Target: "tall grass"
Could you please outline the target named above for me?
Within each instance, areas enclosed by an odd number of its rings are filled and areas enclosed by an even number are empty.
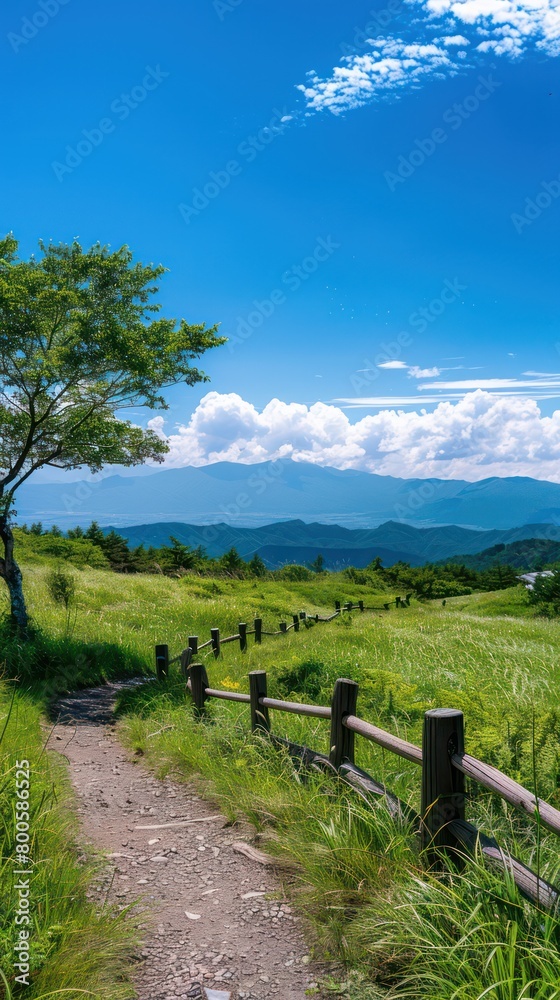
[[[240,815],[252,823],[262,844],[275,855],[296,863],[291,890],[313,930],[316,956],[343,963],[349,971],[350,983],[338,991],[359,1000],[378,995],[423,1000],[480,1000],[487,996],[497,1000],[549,1000],[560,995],[560,925],[556,918],[523,901],[508,874],[486,867],[481,856],[459,871],[448,866],[437,876],[424,870],[414,829],[407,821],[396,822],[382,805],[369,806],[328,778],[298,772],[290,760],[261,737],[248,735],[245,710],[217,703],[205,721],[196,723],[178,682],[167,691],[136,691],[123,694],[120,709],[123,737],[130,747],[143,752],[159,773],[199,780],[206,795],[217,800],[232,822]],[[482,820],[515,852],[529,860],[535,840],[529,824],[518,825],[486,799],[479,807]],[[542,834],[540,875],[553,881],[560,874],[556,838]],[[319,729],[311,723],[310,743],[318,741]],[[398,784],[399,776],[395,768],[388,781]],[[416,797],[409,784],[409,802]]]

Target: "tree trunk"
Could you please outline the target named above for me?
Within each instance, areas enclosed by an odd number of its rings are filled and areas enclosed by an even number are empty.
[[[4,557],[0,559],[0,576],[6,583],[9,591],[12,622],[19,632],[25,633],[28,628],[29,620],[24,597],[21,571],[13,556],[14,542],[13,533],[6,516],[0,516],[0,535],[4,548]]]

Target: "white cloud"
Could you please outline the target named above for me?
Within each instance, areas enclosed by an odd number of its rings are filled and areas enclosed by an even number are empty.
[[[509,53],[519,55],[532,43],[550,55],[558,55],[560,38],[560,3],[556,0],[446,0],[442,3],[438,1],[438,13],[450,13],[459,22],[476,27],[479,34],[490,33],[494,36],[484,46],[493,48],[500,53]],[[432,1],[415,0],[421,6],[433,9]]]
[[[204,465],[221,461],[230,461],[248,464],[281,458],[289,458],[342,469],[355,469],[404,477],[462,478],[474,481],[491,476],[525,475],[560,482],[560,409],[550,417],[542,416],[536,400],[512,395],[501,397],[477,389],[455,402],[441,400],[432,412],[406,412],[393,406],[365,416],[353,424],[341,407],[320,402],[308,406],[273,399],[260,411],[236,394],[207,393],[186,425],[178,427],[168,438],[171,449],[166,466]]]
[[[163,429],[165,424],[164,416],[158,415],[148,421],[147,427],[155,432],[160,438],[165,438],[165,434]]]
[[[443,381],[419,385],[419,391],[447,390],[460,390],[464,392],[476,389],[488,390],[501,389],[528,389],[532,391],[536,389],[560,389],[560,378],[557,376],[541,378],[533,378],[529,380],[522,380],[514,378],[473,379],[452,381]]]
[[[313,71],[308,74],[307,82],[297,87],[305,96],[308,114],[326,109],[336,114],[358,107],[387,94],[417,87],[429,79],[456,74],[465,64],[465,48],[473,45],[480,58],[489,53],[517,59],[531,48],[553,57],[560,55],[560,0],[407,0],[421,15],[412,21],[418,36],[413,44],[398,37],[372,38],[367,41],[373,50],[365,54],[345,56],[326,78]]]
[[[418,366],[411,366],[408,370],[409,377],[419,379],[437,377],[441,374],[441,370],[436,367],[422,369]]]
[[[391,360],[386,362],[383,362],[377,365],[378,368],[390,370],[407,369],[408,365],[404,361],[398,360]],[[365,369],[362,371],[366,371],[370,369]]]
[[[378,95],[404,86],[413,87],[418,84],[423,76],[436,74],[444,70],[448,73],[454,69],[454,63],[444,46],[432,42],[409,44],[398,38],[379,38],[372,41],[372,52],[357,56],[345,57],[341,66],[335,67],[330,78],[321,79],[315,71],[309,72],[306,84],[298,85],[298,89],[304,94],[308,108],[312,111],[330,110],[334,114],[365,104]]]

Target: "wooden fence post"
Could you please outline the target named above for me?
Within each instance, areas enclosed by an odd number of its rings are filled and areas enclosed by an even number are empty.
[[[169,665],[169,649],[167,644],[161,644],[155,647],[156,672],[157,678],[160,681],[168,677]]]
[[[188,671],[190,664],[192,660],[192,651],[190,647],[186,647],[180,655],[181,672],[186,682],[188,682]]]
[[[188,645],[191,649],[194,657],[198,652],[198,636],[189,636],[188,641]]]
[[[384,609],[387,611],[391,610],[390,609],[390,603],[384,603]]]
[[[332,765],[338,769],[344,760],[354,763],[354,734],[343,725],[343,718],[348,715],[355,715],[357,702],[358,684],[350,679],[338,679],[335,684],[331,707],[331,729],[329,758]]]
[[[434,709],[426,712],[424,717],[421,807],[422,823],[422,847],[427,849],[430,862],[437,862],[440,849],[457,847],[457,842],[450,832],[448,824],[454,820],[463,820],[465,816],[465,775],[452,765],[451,755],[464,753],[464,727],[463,712],[451,709]]]
[[[247,623],[239,623],[238,628],[240,645],[240,649],[243,653],[247,648]]]
[[[364,602],[363,600],[359,600],[358,604],[360,612],[364,613]]]
[[[397,596],[395,599],[396,608],[399,608],[401,605],[401,600],[400,596]]]
[[[254,621],[255,639],[255,643],[261,644],[262,640],[262,618],[255,618]]]
[[[287,632],[287,623],[285,622],[280,622],[279,625],[280,632],[285,633]]]
[[[219,658],[221,650],[220,637],[220,628],[212,628],[211,633],[212,647],[215,658]]]
[[[307,617],[307,613],[304,611],[303,611],[299,613],[299,619],[305,621]]]
[[[194,702],[196,715],[201,716],[204,711],[205,702],[207,698],[205,690],[209,686],[209,682],[204,664],[200,663],[192,663],[189,668],[189,672],[191,684],[191,692]]]
[[[299,627],[300,627],[299,623],[300,619],[298,614],[295,614],[291,617],[293,617],[293,621],[294,631],[299,631]]]
[[[251,727],[253,732],[261,731],[266,733],[270,732],[270,721],[268,708],[259,704],[259,699],[267,696],[267,675],[265,671],[253,671],[249,673],[250,691],[250,697]]]
[[[351,612],[353,608],[353,606],[352,601],[347,601],[344,606],[344,610]]]
[[[338,601],[335,601],[335,610],[339,611],[341,606],[340,601],[336,600]]]

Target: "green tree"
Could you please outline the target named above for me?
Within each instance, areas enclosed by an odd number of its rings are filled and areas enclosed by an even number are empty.
[[[268,571],[265,563],[261,556],[257,553],[255,553],[247,565],[247,567],[251,575],[258,577],[265,577]]]
[[[86,530],[84,534],[85,538],[91,541],[102,548],[105,537],[103,532],[96,521],[92,521],[90,525]]]
[[[129,572],[134,571],[133,563],[127,541],[123,537],[112,529],[105,537],[101,547],[113,570],[117,572]]]
[[[67,537],[70,539],[80,539],[85,537],[85,533],[82,527],[78,525],[74,528],[67,531]]]
[[[191,386],[208,378],[191,362],[225,339],[217,337],[216,328],[157,317],[161,307],[154,299],[164,267],[137,263],[127,246],[114,251],[98,244],[85,251],[79,244],[40,244],[40,253],[27,260],[18,257],[18,241],[11,234],[0,240],[0,536],[4,551],[0,571],[10,593],[12,621],[25,632],[28,620],[20,570],[14,555],[12,511],[16,491],[34,472],[45,466],[72,469],[84,466],[97,473],[106,464],[138,465],[147,460],[162,461],[169,447],[155,431],[144,429],[117,415],[121,409],[144,406],[153,410],[167,408],[163,390],[181,382]]]
[[[323,555],[319,553],[314,561],[309,564],[309,567],[313,572],[318,574],[324,571],[324,565],[325,561]]]
[[[234,547],[233,547],[221,556],[219,562],[221,569],[232,575],[240,575],[246,567],[245,562]]]
[[[186,570],[195,568],[199,561],[199,553],[189,546],[182,543],[174,536],[170,536],[171,545],[161,547],[160,554],[163,569],[167,571],[175,572],[179,570]]]
[[[37,536],[41,536],[43,533],[43,526],[41,522],[33,522],[29,530],[30,534]]]

